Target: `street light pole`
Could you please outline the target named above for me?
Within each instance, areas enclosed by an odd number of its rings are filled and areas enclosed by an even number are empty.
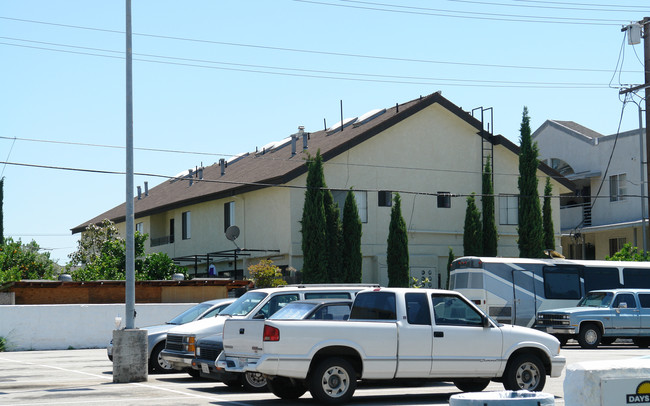
[[[133,143],[133,111],[132,88],[132,35],[131,12],[131,0],[126,0],[126,265],[125,302],[126,329],[134,329],[135,307],[135,271],[134,226],[134,194]]]

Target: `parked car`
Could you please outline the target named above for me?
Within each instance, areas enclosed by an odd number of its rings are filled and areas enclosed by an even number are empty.
[[[222,299],[216,299],[203,302],[191,307],[164,324],[145,327],[141,328],[147,330],[148,338],[148,347],[149,373],[156,373],[173,372],[173,368],[161,358],[160,353],[165,347],[167,332],[174,327],[194,321],[206,318],[214,317],[236,300],[235,298],[226,298]],[[107,352],[108,358],[112,361],[113,344],[112,339],[107,348]]]
[[[576,307],[539,311],[534,328],[556,336],[562,344],[566,344],[567,340],[573,338],[577,339],[581,347],[588,349],[597,348],[599,344],[609,344],[620,338],[632,339],[635,344],[641,348],[647,348],[650,344],[650,289],[611,289],[591,291],[580,300]]]
[[[185,371],[195,378],[199,377],[201,372],[199,368],[191,364],[195,356],[196,344],[198,340],[211,335],[222,333],[224,321],[228,319],[240,319],[267,318],[289,303],[300,299],[331,298],[351,299],[360,291],[372,287],[379,287],[375,284],[301,284],[299,285],[287,285],[275,288],[256,289],[247,292],[239,298],[220,315],[213,319],[204,319],[173,328],[168,332],[166,348],[161,352],[162,359],[169,362],[176,371]]]
[[[223,349],[222,334],[220,333],[203,338],[197,341],[196,350],[196,356],[192,361],[192,366],[201,371],[201,377],[220,381],[231,387],[240,387],[249,392],[259,392],[267,389],[267,384],[265,376],[258,372],[237,373],[227,372],[222,368],[216,369],[215,361]],[[298,300],[288,304],[269,317],[269,320],[280,320],[284,319],[299,320],[347,320],[349,316],[352,300],[346,299],[311,299],[307,300]],[[263,323],[263,319],[259,319],[259,323]]]
[[[308,390],[316,401],[327,404],[342,404],[352,399],[358,380],[389,381],[424,379],[453,382],[461,391],[482,391],[492,380],[502,382],[506,390],[543,390],[547,375],[559,378],[567,360],[559,355],[560,345],[556,337],[530,328],[499,324],[486,315],[473,303],[457,292],[442,290],[407,288],[377,288],[360,292],[356,295],[348,321],[253,320],[229,319],[224,323],[223,336],[224,350],[217,359],[217,366],[231,372],[257,372],[265,375],[270,390],[281,399],[297,399]]]

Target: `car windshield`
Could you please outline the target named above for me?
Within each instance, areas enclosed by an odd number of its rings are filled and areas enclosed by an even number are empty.
[[[222,311],[219,315],[234,316],[244,316],[250,313],[268,294],[261,292],[251,292],[246,293]]]
[[[208,303],[201,303],[192,307],[180,314],[175,317],[171,320],[166,323],[168,324],[175,325],[179,325],[187,323],[195,320],[203,313],[211,307],[212,305]]]
[[[273,320],[282,319],[302,319],[308,315],[314,308],[317,304],[309,303],[290,303],[269,317],[269,319]]]
[[[590,292],[578,302],[577,307],[609,307],[610,304],[613,298],[613,294],[610,292]]]

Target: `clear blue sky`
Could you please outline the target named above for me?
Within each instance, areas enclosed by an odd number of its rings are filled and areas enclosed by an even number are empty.
[[[643,45],[628,46],[620,26],[650,15],[650,6],[643,0],[578,0],[571,2],[532,0],[407,0],[355,1],[333,0],[303,1],[281,0],[132,0],[133,50],[134,143],[136,172],[168,176],[279,140],[295,132],[300,124],[312,132],[339,121],[341,99],[345,117],[356,117],[370,110],[394,105],[440,90],[444,96],[467,111],[480,106],[494,108],[494,130],[518,144],[523,105],[529,109],[533,131],[547,119],[571,120],[604,134],[616,133],[622,108],[617,85],[643,83]],[[76,0],[0,0],[0,161],[0,170],[5,178],[4,199],[4,235],[38,243],[63,265],[76,247],[77,236],[72,236],[69,229],[125,201],[125,175],[84,172],[75,169],[125,172],[125,2]],[[628,103],[622,123],[622,131],[638,128],[637,106]],[[134,184],[156,186],[163,178],[137,175]],[[175,151],[158,153],[144,148]],[[28,167],[23,164],[63,168]]]

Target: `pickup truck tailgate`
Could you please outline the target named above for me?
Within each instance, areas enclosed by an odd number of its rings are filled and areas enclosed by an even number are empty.
[[[263,348],[263,341],[264,319],[253,319],[248,320],[236,319],[227,319],[224,325],[223,335],[224,351],[231,355],[237,356],[252,355],[256,355],[261,353]]]

